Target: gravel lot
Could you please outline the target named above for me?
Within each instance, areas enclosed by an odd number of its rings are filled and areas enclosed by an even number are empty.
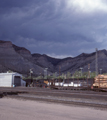
[[[43,102],[28,100],[23,100],[8,98],[0,98],[0,120],[107,120],[107,111],[103,109],[101,109],[85,107],[71,105],[67,105],[52,103]]]

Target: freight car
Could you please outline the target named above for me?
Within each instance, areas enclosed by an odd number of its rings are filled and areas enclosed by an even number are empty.
[[[57,80],[49,80],[49,82],[47,84],[48,87],[55,89],[67,89],[65,90],[70,89],[68,90],[73,89],[91,89],[91,87],[93,83],[94,80],[92,79],[69,79],[61,80],[63,79],[59,79]]]
[[[106,89],[107,89],[107,75],[99,75],[95,77],[95,80],[93,85],[93,89],[97,89],[95,90],[99,89],[103,89],[101,90]]]

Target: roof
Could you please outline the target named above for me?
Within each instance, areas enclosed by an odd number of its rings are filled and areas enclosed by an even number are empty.
[[[0,73],[0,77],[2,75],[14,75],[23,76],[21,74],[14,72],[10,73],[6,72],[8,73]]]

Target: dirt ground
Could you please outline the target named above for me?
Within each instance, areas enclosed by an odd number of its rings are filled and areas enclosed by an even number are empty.
[[[8,98],[0,98],[0,120],[107,120],[107,111],[103,109],[99,109],[95,108],[85,107],[70,105],[57,104],[55,103],[41,102],[37,101],[23,100]]]

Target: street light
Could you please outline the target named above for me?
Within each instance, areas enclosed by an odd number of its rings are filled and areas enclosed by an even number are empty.
[[[81,77],[82,75],[82,69],[84,68],[80,68],[81,70]]]
[[[30,76],[32,79],[32,75],[33,71],[31,67],[30,72]]]
[[[33,71],[31,67],[30,72],[31,83],[33,83],[32,77]]]

